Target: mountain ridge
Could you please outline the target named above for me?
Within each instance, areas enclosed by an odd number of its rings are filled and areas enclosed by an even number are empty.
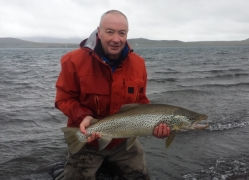
[[[185,42],[177,40],[151,40],[143,38],[135,38],[133,39],[128,39],[129,44],[134,48],[145,47],[189,47],[210,46],[249,46],[249,38],[241,41],[201,41]],[[7,38],[0,38],[0,48],[75,48],[79,47],[80,39],[78,43],[57,43],[49,42],[43,43],[45,42],[36,42],[24,40],[17,38],[5,37]]]
[[[17,38],[5,37],[7,38],[0,38],[0,48],[61,48],[76,47],[76,45],[74,44],[66,43],[68,44],[60,43],[43,43],[35,42],[24,40]]]

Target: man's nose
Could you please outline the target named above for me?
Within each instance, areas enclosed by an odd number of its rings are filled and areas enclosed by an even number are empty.
[[[113,43],[114,42],[118,42],[116,43],[120,42],[120,37],[118,33],[115,33],[112,38]]]

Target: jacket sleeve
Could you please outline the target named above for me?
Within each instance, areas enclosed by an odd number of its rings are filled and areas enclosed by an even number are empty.
[[[58,79],[56,83],[56,90],[55,107],[62,111],[68,118],[76,124],[80,124],[82,122],[83,118],[89,115],[92,115],[92,111],[89,109],[81,105],[79,100],[80,94],[80,88],[79,77],[77,76],[76,69],[74,64],[71,60],[71,56],[72,55],[68,54],[61,59],[61,71],[59,75]]]

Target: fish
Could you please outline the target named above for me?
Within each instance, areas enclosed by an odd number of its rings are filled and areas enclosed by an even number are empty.
[[[65,127],[61,128],[67,143],[69,151],[73,154],[77,153],[87,142],[87,138],[94,132],[98,132],[101,136],[98,140],[99,151],[103,150],[113,139],[118,138],[127,138],[126,145],[127,150],[131,148],[135,141],[137,137],[146,136],[152,135],[155,127],[164,122],[171,130],[169,137],[166,138],[165,143],[166,147],[169,147],[174,138],[177,131],[188,130],[192,130],[199,129],[197,130],[206,129],[210,124],[199,124],[199,122],[208,118],[207,115],[198,113],[184,108],[172,105],[164,104],[127,104],[122,106],[120,110],[116,113],[112,115],[106,117],[102,119],[94,119],[91,121],[91,125],[86,128],[87,132],[86,135],[81,132],[79,128],[69,127]]]

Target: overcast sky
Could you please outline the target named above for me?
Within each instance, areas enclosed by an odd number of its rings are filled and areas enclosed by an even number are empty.
[[[0,37],[32,37],[37,36],[61,38],[86,38],[98,26],[101,15],[108,10],[115,9],[122,11],[128,17],[129,23],[129,29],[128,38],[145,38],[155,40],[172,40],[191,41],[242,40],[249,38],[249,0],[0,0]]]

